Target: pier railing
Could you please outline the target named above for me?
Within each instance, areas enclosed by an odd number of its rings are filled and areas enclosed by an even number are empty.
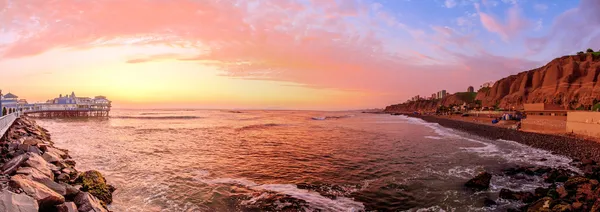
[[[21,114],[20,112],[15,112],[17,113],[13,113],[0,117],[0,138],[4,137],[5,133],[7,132],[14,122]]]

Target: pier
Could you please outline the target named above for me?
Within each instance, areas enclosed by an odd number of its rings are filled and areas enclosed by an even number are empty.
[[[96,109],[88,108],[82,109],[78,108],[76,109],[51,109],[31,110],[27,110],[22,112],[28,116],[40,118],[51,118],[62,117],[66,118],[71,117],[108,117],[109,115],[110,109]]]

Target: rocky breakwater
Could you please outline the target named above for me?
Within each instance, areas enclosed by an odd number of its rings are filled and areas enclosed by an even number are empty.
[[[491,177],[508,177],[516,179],[529,180],[536,178],[541,178],[547,186],[537,188],[531,191],[524,190],[518,191],[514,191],[503,187],[498,194],[497,199],[488,198],[482,199],[483,205],[494,208],[501,198],[503,202],[509,201],[521,203],[519,208],[508,208],[507,211],[546,212],[554,211],[559,212],[600,211],[600,166],[594,161],[590,159],[579,160],[576,159],[570,164],[579,170],[571,170],[564,168],[536,167],[530,166],[518,166],[509,168],[500,173],[494,175],[484,172],[465,183],[465,186],[477,191],[488,190]]]
[[[116,189],[108,184],[100,172],[94,171],[88,171],[81,173],[74,168],[76,162],[68,155],[68,151],[54,147],[48,131],[36,125],[35,121],[22,117],[16,121],[7,134],[6,139],[0,142],[0,172],[0,211],[12,212],[10,211],[27,212],[31,211],[86,212],[90,211],[99,212],[108,211],[106,205],[112,203],[112,192]]]

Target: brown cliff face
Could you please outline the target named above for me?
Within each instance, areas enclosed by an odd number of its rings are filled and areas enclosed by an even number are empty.
[[[510,108],[521,109],[524,103],[548,103],[556,105],[566,109],[574,109],[582,106],[587,107],[592,106],[595,101],[600,101],[600,85],[599,81],[600,73],[600,56],[595,56],[588,52],[588,54],[567,56],[555,59],[546,65],[539,68],[506,77],[497,81],[493,86],[486,90],[482,90],[477,93],[475,99],[480,100],[483,106],[490,107],[495,105],[506,109]],[[425,100],[388,106],[385,110],[390,112],[401,111],[435,111],[440,105],[449,106],[453,104],[458,105],[462,105],[465,101],[453,95],[447,97],[439,100]]]
[[[558,105],[566,109],[571,109],[583,106],[592,106],[595,100],[600,100],[600,83],[598,83],[598,77],[600,73],[600,57],[589,54],[581,55],[567,56],[555,59],[546,65],[542,67],[498,80],[488,91],[483,91],[478,93],[476,99],[482,101],[483,106],[492,106],[497,105],[502,108],[520,108],[525,103],[548,103]]]

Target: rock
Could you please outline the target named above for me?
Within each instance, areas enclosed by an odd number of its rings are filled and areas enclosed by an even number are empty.
[[[74,201],[77,206],[79,211],[83,211],[87,212],[91,211],[96,212],[108,212],[102,205],[98,199],[89,193],[87,192],[81,192],[74,197]]]
[[[472,179],[468,181],[465,185],[466,187],[471,188],[477,190],[487,190],[489,187],[490,182],[492,175],[486,172],[483,172],[481,173]]]
[[[24,139],[26,140],[22,143],[25,144],[32,146],[37,146],[39,142],[40,143],[42,142],[38,139],[32,138],[27,138],[29,139]]]
[[[572,208],[576,210],[580,209],[581,208],[583,204],[580,202],[575,202],[572,204]]]
[[[38,147],[34,146],[30,146],[28,150],[28,152],[34,153],[39,155],[43,153],[41,151]]]
[[[539,187],[535,189],[535,193],[534,193],[537,198],[539,198],[543,197],[547,195],[549,190],[551,189],[548,188]]]
[[[82,191],[88,192],[96,197],[105,204],[110,204],[112,201],[112,191],[111,187],[107,184],[105,179],[100,172],[93,170],[87,171],[83,173],[76,179],[76,183],[82,184]]]
[[[592,185],[589,183],[585,183],[579,185],[576,191],[576,199],[579,200],[586,200],[588,201],[597,199],[597,196],[594,196],[594,192],[592,190]]]
[[[29,158],[24,164],[24,166],[32,167],[32,168],[36,169],[42,173],[43,174],[47,176],[51,179],[55,179],[50,165],[52,164],[48,164],[41,156],[35,154],[29,153],[28,154]]]
[[[62,182],[66,182],[70,181],[70,177],[69,174],[63,173],[59,175],[55,178],[59,181]]]
[[[62,183],[63,187],[64,185],[66,189],[66,194],[64,196],[68,198],[73,198],[82,191],[80,191],[81,186],[74,186],[64,183]]]
[[[76,162],[74,160],[70,159],[65,159],[63,162],[68,165],[72,166],[73,168],[76,164]]]
[[[568,193],[564,186],[562,186],[558,188],[557,187],[556,191],[558,194],[558,198],[562,198],[561,199],[566,197],[568,194]]]
[[[484,206],[486,207],[490,207],[498,204],[493,200],[489,198],[486,197],[484,200]]]
[[[2,174],[11,174],[19,168],[24,162],[28,160],[29,156],[30,155],[24,154],[13,158],[8,162],[4,164],[4,165],[2,168]]]
[[[508,189],[501,189],[500,194],[499,192],[499,197],[503,199],[512,200],[519,200],[525,203],[529,203],[535,201],[535,195],[529,192],[515,192]]]
[[[18,194],[5,190],[0,193],[0,211],[5,212],[38,212],[39,208],[37,201],[31,197],[24,194]]]
[[[45,152],[50,153],[52,153],[63,159],[66,159],[68,155],[67,154],[65,151],[57,149],[58,148],[48,147],[47,147]]]
[[[42,184],[51,189],[59,194],[64,196],[66,194],[66,190],[65,186],[55,182],[37,170],[30,167],[22,167],[17,170],[17,174],[22,174],[37,182]]]
[[[550,212],[550,203],[551,203],[553,199],[549,197],[545,197],[541,199],[540,199],[528,206],[527,210],[525,211],[530,212]]]
[[[572,209],[570,204],[566,203],[561,203],[554,205],[552,208],[552,212],[570,212]]]
[[[597,163],[591,159],[587,158],[582,160],[581,161],[582,165],[594,165]]]
[[[600,199],[597,199],[592,206],[590,210],[591,211],[600,211]]]
[[[54,152],[46,151],[42,156],[47,162],[52,163],[59,162],[62,158]]]
[[[73,202],[66,202],[62,204],[56,206],[56,211],[59,212],[78,212],[78,210],[76,204]]]
[[[25,152],[29,150],[29,147],[32,145],[24,144],[19,144],[18,149],[19,150],[25,151]]]
[[[11,177],[11,182],[10,182],[13,187],[20,188],[28,195],[34,198],[38,203],[41,208],[51,208],[56,205],[64,203],[65,201],[64,197],[42,184],[34,181],[23,175],[19,174],[20,175],[15,175]]]
[[[567,187],[565,188],[569,189],[577,187],[577,185],[589,182],[589,179],[586,178],[582,176],[574,176],[572,177],[571,177],[565,182],[564,187]]]

